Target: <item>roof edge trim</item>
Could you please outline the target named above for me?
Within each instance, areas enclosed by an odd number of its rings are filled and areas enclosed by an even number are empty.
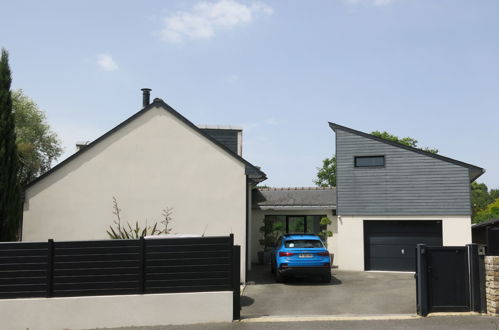
[[[259,174],[250,178],[263,181],[268,178],[265,173],[255,166],[250,163],[204,132],[190,121],[175,110],[161,99],[155,98],[152,103],[151,103],[122,122],[113,128],[94,140],[81,150],[71,155],[49,170],[25,185],[24,189],[27,189],[34,185],[57,170],[73,160],[74,159],[84,153],[115,132],[154,107],[159,107],[169,112],[177,118],[199,133],[207,139],[225,151],[230,155],[247,166],[253,168]],[[248,175],[248,170],[246,169],[245,174]]]

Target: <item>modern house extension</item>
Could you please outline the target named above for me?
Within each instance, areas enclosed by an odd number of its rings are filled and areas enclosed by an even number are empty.
[[[387,140],[330,122],[330,126],[336,134],[337,186],[337,262],[340,269],[353,270],[391,270],[414,271],[415,244],[422,243],[430,245],[459,246],[471,243],[471,216],[470,183],[484,173],[483,168]]]

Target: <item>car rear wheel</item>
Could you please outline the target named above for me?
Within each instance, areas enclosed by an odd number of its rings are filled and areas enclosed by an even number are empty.
[[[282,283],[284,281],[284,277],[279,270],[275,270],[275,279],[277,283]]]
[[[331,274],[327,274],[329,275],[323,275],[322,277],[322,281],[325,283],[330,283],[332,279],[332,278]]]

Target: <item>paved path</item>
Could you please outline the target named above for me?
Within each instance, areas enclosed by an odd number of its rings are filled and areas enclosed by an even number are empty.
[[[413,274],[407,273],[363,272],[352,272],[333,270],[333,281],[329,284],[322,283],[317,279],[294,279],[283,284],[275,282],[269,271],[259,266],[252,271],[249,277],[249,281],[255,283],[246,286],[242,298],[242,315],[246,317],[268,315],[367,315],[394,314],[416,314],[415,282]]]

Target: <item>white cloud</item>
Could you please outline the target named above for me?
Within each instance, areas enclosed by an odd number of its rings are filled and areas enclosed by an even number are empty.
[[[106,71],[114,71],[119,70],[119,67],[110,54],[104,54],[106,53],[102,54],[98,54],[97,57],[97,63],[100,68]]]
[[[345,0],[348,4],[355,5],[364,3],[371,4],[375,6],[385,6],[390,4],[396,1],[397,0]]]
[[[240,3],[234,0],[220,0],[216,2],[199,2],[189,11],[179,11],[169,16],[164,19],[164,26],[160,34],[163,39],[170,42],[180,42],[183,38],[200,39],[207,39],[213,37],[218,29],[226,29],[250,23],[259,15],[270,15],[274,12],[270,6],[262,2],[254,2],[248,5]]]

